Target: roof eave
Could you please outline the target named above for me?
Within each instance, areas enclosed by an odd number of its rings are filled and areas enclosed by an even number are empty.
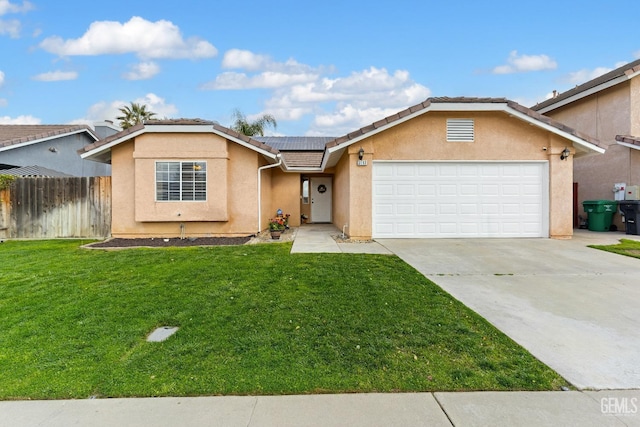
[[[267,150],[214,128],[211,124],[175,125],[151,124],[147,124],[138,130],[127,134],[108,143],[86,152],[80,154],[81,158],[90,160],[103,161],[98,159],[104,158],[104,153],[111,150],[111,148],[133,138],[145,133],[212,133],[222,137],[257,152],[266,158],[275,162],[278,153]]]
[[[0,147],[0,152],[31,145],[48,141],[68,136],[85,132],[95,141],[97,141],[100,139],[88,128],[82,128],[75,130],[54,135],[52,135],[23,142],[2,147]]]
[[[583,91],[542,108],[536,111],[542,114],[559,108],[601,91],[617,85],[634,77],[640,73],[638,72],[628,75],[623,75]]]

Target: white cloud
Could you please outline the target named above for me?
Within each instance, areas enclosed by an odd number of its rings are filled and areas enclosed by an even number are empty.
[[[0,87],[4,84],[5,78],[5,74],[4,72],[0,70]]]
[[[15,118],[11,118],[10,116],[0,116],[0,124],[40,124],[41,120],[30,115],[22,115]]]
[[[90,106],[86,113],[85,117],[76,119],[70,122],[76,124],[92,124],[98,121],[111,120],[118,126],[117,116],[121,115],[119,109],[126,105],[130,105],[130,101],[141,104],[146,105],[150,111],[155,112],[158,119],[175,117],[178,111],[175,105],[166,103],[165,99],[153,93],[149,93],[144,96],[129,101],[119,100],[109,101],[101,101]]]
[[[245,69],[251,71],[255,71],[268,68],[268,66],[272,61],[268,56],[256,54],[247,50],[231,49],[224,54],[222,62],[222,67],[228,69]]]
[[[413,81],[407,70],[397,70],[392,73],[383,68],[372,67],[343,77],[332,77],[335,72],[333,67],[314,67],[300,63],[291,58],[283,62],[278,62],[267,56],[244,50],[235,49],[226,52],[223,58],[223,68],[241,70],[223,72],[214,79],[200,87],[206,90],[233,90],[266,89],[272,92],[265,102],[264,113],[272,114],[278,121],[299,120],[308,115],[316,115],[308,134],[313,135],[340,135],[374,122],[405,108],[423,101],[430,95],[430,89]]]
[[[74,71],[67,71],[69,72],[58,70],[39,74],[33,77],[33,80],[46,82],[61,81],[76,80],[78,77],[78,73]]]
[[[20,34],[21,27],[21,23],[17,20],[0,20],[0,35],[8,34],[12,38],[19,38]]]
[[[267,71],[254,76],[248,76],[244,73],[226,72],[217,76],[215,81],[204,84],[201,89],[212,90],[236,90],[262,88],[276,88],[313,81],[317,79],[318,75],[308,74],[290,74],[279,72],[275,72]]]
[[[131,67],[131,71],[123,74],[123,78],[130,80],[144,80],[149,79],[156,75],[160,72],[160,68],[158,64],[149,60],[148,62],[142,62]]]
[[[507,60],[507,64],[498,66],[492,70],[493,74],[508,74],[525,72],[547,70],[552,70],[557,68],[557,62],[548,56],[543,54],[539,55],[518,55],[518,51],[514,50],[510,54]]]
[[[0,16],[11,13],[15,13],[28,12],[34,8],[32,4],[28,1],[23,1],[21,5],[16,3],[12,3],[8,0],[0,0]]]
[[[99,21],[93,22],[83,36],[77,39],[64,40],[57,36],[47,38],[40,43],[40,47],[49,52],[62,56],[87,55],[120,54],[135,53],[139,58],[189,59],[209,58],[217,55],[217,50],[211,43],[196,37],[184,39],[179,28],[170,21],[162,20],[151,22],[139,17],[133,17],[124,24],[113,21]]]
[[[6,107],[8,105],[8,101],[5,99],[4,98],[0,98],[0,107]]]
[[[576,84],[576,85],[581,84],[596,78],[614,69],[606,67],[598,67],[592,70],[584,69],[577,71],[569,73],[565,80],[569,83]]]
[[[314,68],[291,59],[284,62],[276,62],[268,56],[256,54],[246,50],[233,49],[226,52],[223,58],[222,67],[226,69],[241,69],[251,72],[261,72],[250,75],[246,73],[231,71],[222,73],[213,81],[203,84],[201,88],[207,90],[235,90],[265,88],[271,89],[316,81],[324,70],[323,68]]]
[[[371,68],[359,72],[355,72],[346,77],[333,79],[323,78],[315,82],[276,91],[266,103],[267,111],[273,114],[278,119],[297,119],[306,114],[316,114],[308,135],[327,135],[338,136],[372,123],[405,108],[423,101],[430,95],[430,89],[412,81],[407,71],[399,70],[390,75],[385,69]]]

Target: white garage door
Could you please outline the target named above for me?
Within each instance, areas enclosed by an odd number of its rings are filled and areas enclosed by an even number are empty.
[[[520,237],[548,237],[548,164],[543,162],[373,162],[373,227],[372,234],[374,238]]]

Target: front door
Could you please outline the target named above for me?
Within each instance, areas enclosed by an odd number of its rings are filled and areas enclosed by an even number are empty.
[[[311,222],[318,223],[330,223],[332,220],[332,181],[331,177],[312,177],[310,181],[311,187]]]

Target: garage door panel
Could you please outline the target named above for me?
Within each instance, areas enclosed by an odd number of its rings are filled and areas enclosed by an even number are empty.
[[[545,163],[491,162],[469,162],[465,163],[445,162],[373,162],[373,237],[544,237],[548,235],[548,196],[544,190],[547,170]]]

